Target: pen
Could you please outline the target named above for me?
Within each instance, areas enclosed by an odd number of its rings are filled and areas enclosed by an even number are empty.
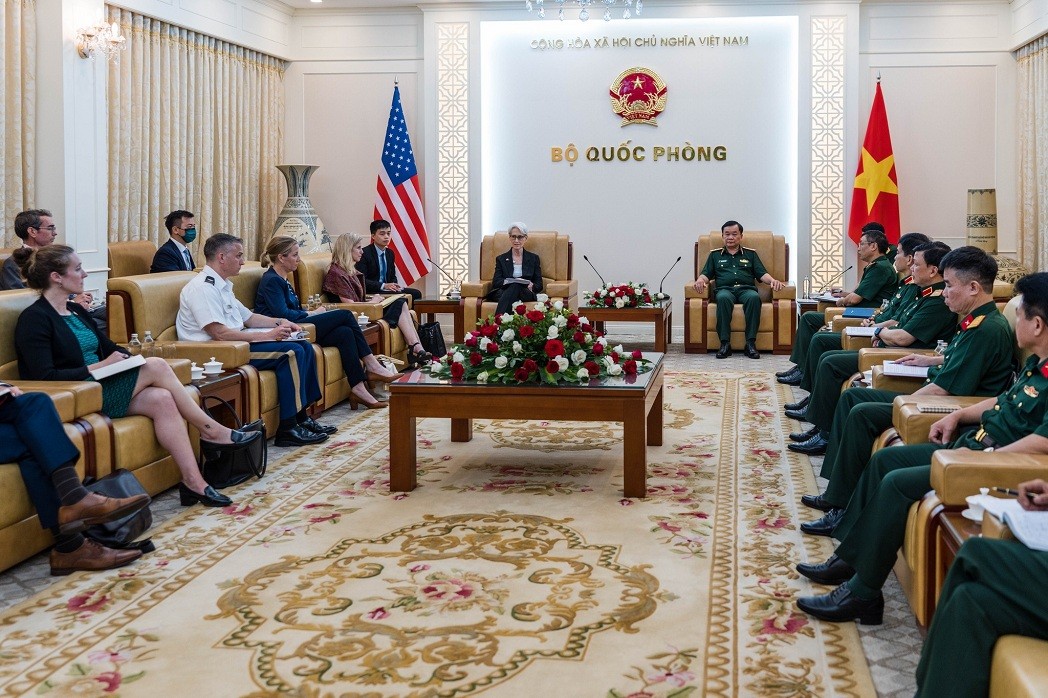
[[[1012,496],[1017,497],[1021,494],[1018,491],[1010,488],[992,487],[991,490]],[[1026,496],[1028,500],[1033,501],[1035,496],[1034,492],[1027,492]]]

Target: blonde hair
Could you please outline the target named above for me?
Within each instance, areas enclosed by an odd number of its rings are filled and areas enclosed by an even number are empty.
[[[364,237],[357,233],[352,232],[343,234],[337,236],[333,244],[332,253],[332,263],[336,264],[351,274],[356,273],[356,269],[352,254],[352,250],[358,245],[362,245],[364,241]]]
[[[267,244],[260,258],[261,267],[268,267],[274,263],[280,255],[288,254],[298,247],[299,243],[295,239],[288,236],[274,236]]]

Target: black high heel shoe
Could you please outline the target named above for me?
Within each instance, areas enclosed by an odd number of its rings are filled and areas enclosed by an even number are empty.
[[[230,437],[233,443],[223,444],[202,439],[200,441],[201,446],[210,450],[225,451],[237,451],[245,448],[257,440],[264,437],[261,431],[250,431],[232,430]]]
[[[179,488],[180,504],[183,506],[190,506],[196,503],[211,507],[223,507],[231,505],[234,502],[230,498],[218,492],[210,485],[206,486],[203,493],[197,493],[188,488],[184,483],[180,483]]]
[[[410,364],[416,367],[419,367],[427,365],[432,362],[432,354],[424,349],[420,343],[416,342],[409,347],[408,358]],[[418,347],[418,351],[414,351],[414,347]]]

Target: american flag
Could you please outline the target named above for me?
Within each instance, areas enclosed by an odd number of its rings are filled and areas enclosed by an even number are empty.
[[[378,178],[376,204],[374,210],[374,220],[383,219],[390,222],[392,230],[391,246],[396,256],[397,273],[402,285],[408,285],[429,272],[431,268],[429,261],[430,253],[416,166],[406,125],[398,86],[395,85],[381,161],[382,165]]]

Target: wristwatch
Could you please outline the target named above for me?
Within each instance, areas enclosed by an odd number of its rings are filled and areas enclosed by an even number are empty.
[[[874,329],[873,336],[878,339],[881,332],[884,328],[883,326],[879,326]]]

